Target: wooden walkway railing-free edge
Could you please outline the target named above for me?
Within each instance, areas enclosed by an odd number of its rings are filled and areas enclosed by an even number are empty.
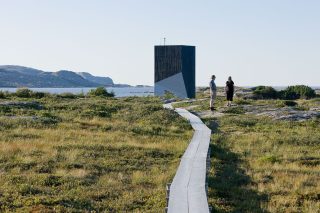
[[[202,122],[200,118],[184,109],[178,108],[174,109],[170,102],[169,104],[164,104],[164,108],[174,110],[181,116],[188,120],[194,129],[194,133],[191,141],[182,157],[178,168],[172,183],[167,185],[167,203],[166,212],[171,213],[209,213],[211,209],[208,207],[207,192],[208,188],[207,181],[207,175],[210,165],[210,153],[209,146],[210,142],[211,130]]]

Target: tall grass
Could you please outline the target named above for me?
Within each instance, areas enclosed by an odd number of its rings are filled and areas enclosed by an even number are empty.
[[[162,212],[165,206],[165,185],[173,178],[181,156],[185,149],[191,136],[192,131],[188,123],[173,112],[163,109],[159,100],[155,98],[126,98],[120,99],[96,97],[88,98],[48,96],[38,100],[43,108],[25,108],[21,106],[0,106],[0,211],[37,212],[90,212],[149,212]],[[15,98],[15,101],[32,101],[27,98]]]
[[[251,105],[265,109],[288,107],[297,110],[319,109],[319,98],[308,100],[299,99],[294,102],[279,100],[246,100],[235,98],[235,102],[238,106],[225,109],[224,105],[225,101],[219,96],[216,101],[216,108],[225,115],[215,118],[206,118],[202,120],[214,131],[211,140],[211,167],[208,179],[209,188],[208,197],[209,205],[213,207],[213,212],[308,212],[312,213],[320,212],[320,132],[320,117],[304,121],[297,122],[291,121],[277,121],[267,117],[247,114],[243,113],[243,105]],[[208,100],[197,100],[193,102],[176,104],[177,107],[192,107],[193,111],[200,112],[208,109]],[[209,97],[202,94],[202,98]]]
[[[313,120],[301,122],[275,121],[267,118],[245,115],[230,115],[219,118],[215,120],[219,125],[219,130],[216,134],[212,136],[212,142],[211,146],[213,151],[212,162],[213,167],[210,172],[209,185],[209,202],[217,212],[319,212],[320,206],[319,191],[320,193],[320,133],[319,131],[320,121],[318,117]]]

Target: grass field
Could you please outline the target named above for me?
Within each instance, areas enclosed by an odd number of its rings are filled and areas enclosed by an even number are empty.
[[[48,96],[31,103],[32,99],[10,98],[0,100],[0,212],[11,212],[91,212],[163,212],[165,205],[165,185],[172,180],[182,155],[190,140],[192,133],[191,126],[174,112],[163,109],[160,100],[156,98],[87,98]],[[208,179],[209,184],[208,201],[214,212],[320,212],[320,118],[315,118],[305,121],[283,121],[245,113],[244,105],[276,107],[286,107],[285,101],[277,100],[251,100],[235,99],[236,106],[229,109],[224,107],[225,101],[219,96],[215,106],[222,112],[223,116],[202,119],[213,131],[211,146],[211,167]],[[208,100],[200,100],[190,103],[181,103],[174,106],[190,107],[197,112],[208,110]],[[319,106],[319,98],[310,100],[298,100],[295,109],[304,110]],[[1,104],[10,101],[22,103],[22,105],[11,105]],[[203,94],[199,98],[207,98]]]
[[[274,120],[268,117],[246,114],[242,107],[244,105],[255,105],[280,108],[286,106],[282,100],[251,100],[235,99],[236,106],[229,109],[225,107],[225,99],[219,96],[215,106],[225,115],[214,118],[203,118],[204,122],[214,131],[211,141],[211,167],[209,178],[209,191],[208,195],[209,205],[213,207],[213,212],[302,212],[315,213],[320,212],[320,117],[304,121],[288,121]],[[195,106],[190,109],[198,113],[208,109],[208,100],[198,100],[191,103],[180,103],[174,106],[179,107],[186,107]],[[319,107],[320,100],[318,98],[309,100],[298,100],[295,109],[306,110],[312,107]]]
[[[219,126],[217,133],[212,136],[212,151],[213,149],[211,175],[209,181],[210,190],[209,195],[209,203],[219,212],[319,212],[320,208],[320,132],[319,130],[320,120],[316,119],[311,121],[300,122],[274,121],[268,118],[259,118],[247,115],[231,115],[215,119]]]
[[[165,205],[165,186],[173,177],[181,157],[192,135],[192,130],[188,123],[172,111],[164,110],[158,98],[124,98],[120,99],[108,98],[65,98],[52,96],[36,100],[41,106],[36,103],[20,106],[0,105],[0,212],[7,212],[77,212],[81,211],[104,212],[163,212]],[[19,99],[11,97],[4,99],[0,99],[0,103],[11,101],[22,101],[30,103],[31,99]]]

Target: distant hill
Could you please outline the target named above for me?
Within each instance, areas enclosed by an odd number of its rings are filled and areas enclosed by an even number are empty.
[[[102,77],[94,76],[89,73],[85,72],[78,72],[80,73],[76,73],[78,74],[84,78],[85,79],[92,82],[99,84],[108,86],[109,85],[113,85],[114,83],[112,79],[108,77]]]
[[[109,86],[114,86],[112,79],[108,77],[97,77],[92,75],[88,73],[78,73],[71,71],[63,70],[56,72],[47,72],[27,67],[10,65],[4,65],[0,67],[0,87],[28,87],[33,88],[40,87],[86,87]]]

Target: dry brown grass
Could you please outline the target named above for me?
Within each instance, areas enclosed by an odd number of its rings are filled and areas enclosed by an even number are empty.
[[[173,112],[163,109],[159,100],[155,98],[139,98],[117,99],[94,98],[84,99],[59,99],[51,97],[39,100],[44,106],[44,110],[13,108],[0,110],[1,123],[0,132],[0,211],[41,212],[51,211],[64,212],[119,212],[123,211],[136,212],[163,212],[165,205],[165,185],[173,178],[181,156],[185,149],[192,134],[191,128],[188,123]],[[43,118],[36,120],[25,120],[21,122],[16,119],[6,118],[10,115],[34,115]]]

